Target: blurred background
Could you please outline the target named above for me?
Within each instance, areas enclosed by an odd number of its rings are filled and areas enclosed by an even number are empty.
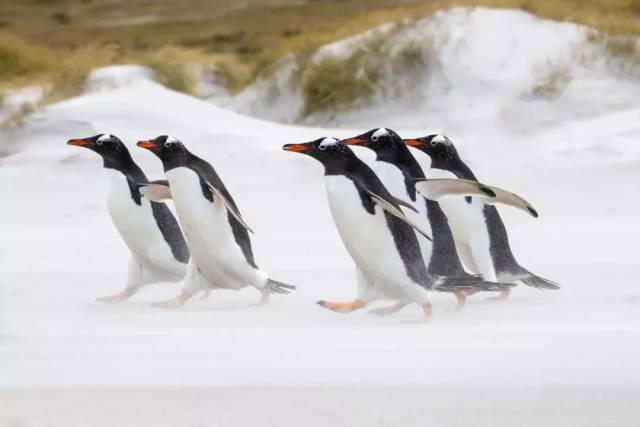
[[[5,126],[19,123],[32,109],[80,94],[86,89],[87,77],[94,68],[117,64],[139,64],[152,70],[156,81],[174,90],[190,94],[239,111],[279,121],[314,123],[340,122],[339,114],[365,108],[376,98],[394,106],[419,92],[426,97],[438,92],[432,82],[443,66],[440,54],[457,29],[445,11],[464,6],[467,14],[475,7],[504,8],[538,18],[579,25],[585,33],[579,41],[567,32],[538,40],[537,32],[549,27],[540,21],[537,28],[524,28],[522,16],[517,14],[499,22],[486,19],[479,26],[503,25],[516,41],[503,39],[498,43],[518,43],[516,33],[530,45],[539,45],[543,52],[531,52],[530,67],[537,65],[519,90],[519,95],[548,99],[559,97],[575,76],[575,66],[598,61],[637,80],[640,76],[640,51],[635,37],[640,33],[640,0],[321,0],[181,0],[3,0],[0,6],[0,121]],[[359,35],[361,39],[331,50],[327,45]],[[485,58],[500,47],[483,46]],[[437,12],[446,14],[424,23],[424,19]],[[557,46],[570,43],[570,50],[558,52]],[[449,85],[459,84],[449,75]]]

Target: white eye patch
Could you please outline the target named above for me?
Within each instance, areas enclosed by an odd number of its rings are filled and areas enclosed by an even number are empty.
[[[327,147],[335,145],[339,143],[339,140],[335,138],[329,137],[324,139],[323,139],[319,145],[320,150],[325,150]]]
[[[373,140],[377,140],[379,138],[384,136],[388,136],[390,134],[387,128],[378,128],[371,136],[371,137]]]
[[[431,140],[431,144],[433,145],[440,144],[449,144],[449,140],[443,135],[437,134],[439,135],[435,135]]]
[[[96,142],[100,144],[105,143],[103,142],[109,141],[112,139],[112,135],[110,134],[104,134],[98,138]]]
[[[172,136],[167,136],[166,141],[164,142],[169,143],[176,143],[180,141],[176,138]]]

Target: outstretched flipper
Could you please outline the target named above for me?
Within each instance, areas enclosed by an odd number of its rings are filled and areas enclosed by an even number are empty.
[[[372,200],[383,210],[400,219],[409,225],[413,228],[420,234],[429,240],[432,240],[430,236],[425,232],[414,222],[403,213],[402,210],[397,207],[393,204],[367,189],[367,193],[371,196]],[[406,206],[412,208],[415,212],[415,208],[401,201],[394,200],[399,206]]]
[[[172,197],[169,184],[167,180],[157,180],[146,183],[139,183],[135,184],[139,187],[139,191],[142,196],[152,201],[159,202],[172,199]]]
[[[514,193],[496,187],[488,186],[486,187],[489,188],[495,193],[495,197],[486,199],[483,199],[484,203],[494,205],[499,203],[500,204],[508,205],[524,211],[525,212],[536,218],[539,216],[537,212],[530,203],[520,196]]]
[[[500,188],[486,185],[473,180],[461,179],[444,179],[431,179],[421,180],[416,183],[416,188],[425,198],[436,201],[452,197],[465,196],[470,196],[481,197],[484,203],[493,205],[500,204],[511,206],[526,212],[534,217],[538,217],[538,213],[529,202],[517,194],[504,190]]]
[[[481,183],[472,180],[462,179],[455,179],[443,178],[441,179],[418,179],[415,185],[417,190],[427,199],[435,201],[452,197],[465,196],[474,196],[486,198],[491,198],[496,196],[493,189]]]
[[[238,211],[216,187],[207,182],[208,187],[215,196],[219,197],[222,202],[226,208],[237,221],[246,229],[253,234],[255,234],[248,224],[244,220],[241,215]]]

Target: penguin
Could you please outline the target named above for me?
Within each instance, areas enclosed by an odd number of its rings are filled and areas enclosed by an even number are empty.
[[[236,203],[211,164],[191,153],[180,140],[171,136],[163,135],[147,141],[139,141],[137,145],[150,151],[162,161],[167,183],[151,183],[141,190],[148,197],[155,200],[172,199],[191,252],[191,259],[181,293],[174,299],[154,305],[169,308],[181,306],[198,291],[212,289],[229,289],[238,290],[251,286],[260,291],[262,296],[260,302],[265,305],[269,300],[269,293],[290,293],[295,287],[272,279],[263,271],[258,268],[254,258],[249,233],[254,233],[242,217]]]
[[[148,200],[141,195],[139,186],[149,182],[144,173],[134,161],[125,145],[118,137],[110,134],[99,134],[91,137],[69,140],[67,144],[92,150],[103,158],[103,169],[107,184],[106,204],[112,220],[118,232],[131,252],[127,284],[124,290],[118,294],[99,298],[98,302],[117,303],[125,301],[135,294],[140,287],[150,283],[163,281],[178,282],[184,277],[190,255],[186,242],[175,217],[165,204]]]
[[[355,263],[358,288],[357,298],[349,302],[318,302],[322,307],[341,313],[347,313],[364,308],[373,301],[380,299],[398,301],[403,304],[416,303],[422,307],[425,321],[432,317],[432,308],[427,291],[437,290],[450,292],[474,288],[477,279],[473,278],[469,283],[464,280],[437,277],[429,273],[421,252],[416,233],[430,239],[428,234],[402,212],[401,207],[415,209],[408,204],[392,195],[369,166],[359,159],[347,145],[335,138],[321,138],[307,143],[283,145],[283,150],[307,155],[323,163],[325,183],[330,210],[338,232],[348,252]]]
[[[457,249],[464,263],[474,271],[480,273],[487,280],[508,283],[521,282],[529,286],[542,289],[560,289],[560,284],[536,275],[520,265],[516,260],[511,250],[506,228],[493,202],[501,202],[515,206],[538,218],[538,212],[528,203],[518,196],[491,186],[497,196],[492,199],[469,197],[460,200],[452,199],[445,200],[441,204],[444,211],[449,218]],[[404,140],[405,144],[426,153],[431,159],[430,176],[434,178],[456,178],[477,181],[476,176],[462,160],[451,140],[443,135],[435,134],[425,137]],[[499,298],[504,301],[510,296],[510,289],[503,289]]]
[[[344,140],[344,144],[363,147],[373,150],[376,155],[374,170],[380,179],[394,196],[415,207],[417,212],[406,212],[415,222],[422,225],[433,237],[433,241],[423,238],[419,240],[422,252],[430,274],[448,277],[464,277],[471,281],[472,275],[466,272],[458,256],[448,220],[438,201],[424,197],[416,189],[416,182],[426,180],[424,172],[399,135],[391,129],[383,128],[376,128],[358,136]],[[448,192],[456,191],[458,197],[465,195],[473,195],[483,197],[493,197],[495,193],[481,183],[452,182],[433,180],[429,184],[442,186]],[[467,293],[462,291],[454,292],[461,310],[466,305]],[[399,303],[391,307],[379,310],[379,315],[401,309],[403,305]],[[510,285],[488,284],[491,289],[506,288]]]

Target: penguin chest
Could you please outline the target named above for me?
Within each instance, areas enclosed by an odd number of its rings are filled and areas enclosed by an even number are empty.
[[[368,212],[364,206],[357,189],[351,180],[342,176],[326,176],[326,187],[330,209],[339,234],[347,250],[356,264],[366,277],[378,288],[395,283],[399,280],[408,281],[406,270],[398,252],[384,213],[380,208],[376,207],[373,214]]]
[[[140,262],[148,261],[152,263],[162,262],[173,258],[171,254],[170,249],[164,240],[154,218],[151,206],[147,199],[142,198],[139,206],[133,198],[127,178],[123,173],[113,169],[104,169],[107,185],[107,195],[106,200],[108,210],[116,228],[136,259]]]
[[[455,241],[468,242],[478,233],[486,233],[485,219],[483,214],[484,204],[480,198],[476,197],[471,198],[471,203],[468,202],[466,197],[452,197],[438,201],[447,218]],[[456,175],[449,171],[434,168],[430,170],[432,179],[442,178],[458,179]]]
[[[189,168],[179,167],[166,172],[179,220],[192,255],[200,271],[211,281],[221,286],[223,282],[229,286],[237,270],[241,270],[249,266],[236,242],[229,222],[228,213],[222,202],[214,196],[212,201],[204,197],[198,174]]]
[[[414,207],[418,211],[416,212],[406,208],[401,208],[407,217],[408,217],[424,231],[428,234],[432,235],[431,225],[428,218],[426,204],[424,199],[417,191],[415,196],[416,200],[412,200],[407,188],[404,175],[398,167],[387,162],[376,161],[375,166],[375,172],[388,190],[393,196]],[[428,262],[432,252],[432,242],[418,233],[417,236],[425,261]]]

